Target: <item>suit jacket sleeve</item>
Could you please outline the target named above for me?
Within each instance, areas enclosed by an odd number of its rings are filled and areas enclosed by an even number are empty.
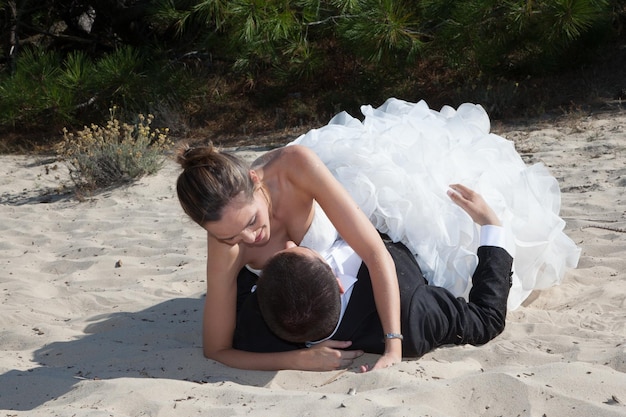
[[[450,344],[464,344],[481,345],[491,340],[504,330],[507,306],[507,300],[511,283],[510,279],[512,263],[512,257],[503,248],[483,246],[478,249],[479,263],[472,277],[473,285],[469,295],[469,301],[455,297],[445,289],[428,285],[418,286],[410,297],[403,299],[403,330],[405,334],[405,350],[407,355],[420,356],[440,346]]]
[[[504,249],[493,247],[481,247],[478,251],[479,263],[473,275],[473,286],[468,301],[456,297],[446,289],[428,285],[413,255],[404,245],[384,239],[387,247],[395,262],[401,298],[401,324],[404,337],[403,352],[405,357],[419,357],[432,350],[443,345],[454,344],[483,344],[495,337],[504,329],[507,301],[510,285],[510,273],[513,260]],[[384,350],[383,331],[375,306],[369,273],[364,264],[358,274],[359,280],[355,286],[346,312],[338,330],[333,339],[352,341],[351,349],[361,349],[367,352],[381,354]]]

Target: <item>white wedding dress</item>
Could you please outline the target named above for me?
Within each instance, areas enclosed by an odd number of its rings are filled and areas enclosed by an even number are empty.
[[[353,197],[380,232],[388,234],[394,241],[401,241],[411,249],[430,284],[446,288],[458,296],[467,296],[471,287],[471,276],[477,264],[476,254],[479,238],[479,229],[467,214],[450,200],[446,193],[450,184],[461,183],[479,192],[498,214],[507,232],[507,249],[514,258],[512,287],[508,302],[510,309],[517,308],[528,296],[533,289],[541,289],[559,284],[567,268],[575,268],[581,251],[563,231],[565,223],[559,216],[560,192],[557,181],[541,163],[527,167],[510,141],[491,133],[489,117],[480,105],[462,104],[457,110],[446,106],[439,112],[429,108],[425,102],[411,103],[392,98],[379,108],[363,106],[364,121],[360,121],[344,112],[337,115],[324,127],[312,130],[292,142],[312,148]]]

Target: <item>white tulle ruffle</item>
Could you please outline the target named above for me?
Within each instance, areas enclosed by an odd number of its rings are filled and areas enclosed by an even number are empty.
[[[499,215],[507,232],[507,249],[514,258],[513,286],[509,298],[509,309],[517,308],[533,289],[547,288],[560,282],[567,268],[576,267],[581,250],[563,232],[565,222],[559,217],[560,193],[557,181],[541,163],[527,167],[510,141],[490,132],[490,118],[480,105],[466,103],[455,109],[446,106],[440,111],[431,110],[425,102],[412,103],[390,98],[382,107],[362,106],[362,112],[365,117],[362,122],[344,112],[337,115],[324,127],[310,131],[293,142],[312,148],[349,192],[378,229],[395,240],[404,242],[416,255],[425,275],[431,284],[444,287],[459,296],[467,296],[471,285],[471,275],[477,264],[476,252],[479,240],[479,230],[468,215],[451,201],[446,193],[450,184],[461,183],[480,192]]]

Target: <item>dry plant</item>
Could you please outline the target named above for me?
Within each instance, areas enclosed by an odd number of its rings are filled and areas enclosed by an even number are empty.
[[[159,170],[165,159],[165,152],[172,147],[172,141],[167,137],[168,129],[160,130],[150,128],[154,115],[145,116],[139,113],[136,123],[130,124],[120,122],[115,116],[115,108],[111,108],[110,113],[110,119],[104,127],[93,124],[89,127],[85,126],[83,130],[73,133],[64,128],[64,139],[57,147],[57,155],[65,163],[69,170],[70,176],[77,188],[83,191],[92,191],[97,189],[129,182],[139,178],[144,175],[154,174]]]

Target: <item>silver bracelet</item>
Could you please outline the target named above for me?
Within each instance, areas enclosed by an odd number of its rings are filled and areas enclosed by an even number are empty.
[[[388,333],[384,335],[384,339],[386,340],[389,339],[398,339],[403,340],[403,335],[399,333]]]

